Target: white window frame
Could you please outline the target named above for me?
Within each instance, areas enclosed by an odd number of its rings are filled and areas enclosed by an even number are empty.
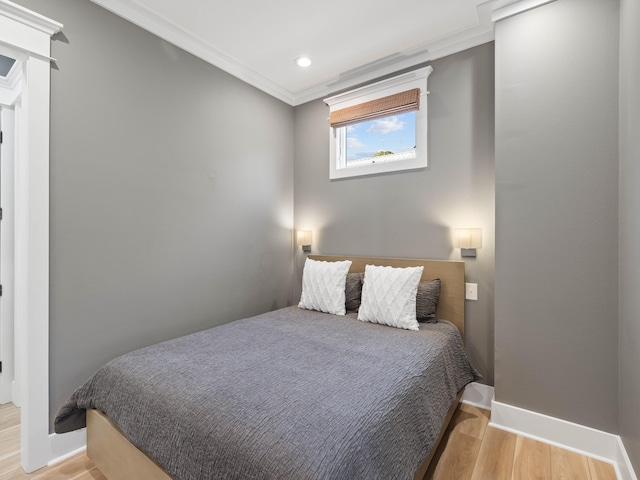
[[[427,140],[428,116],[427,112],[428,78],[433,70],[431,65],[423,68],[344,93],[324,99],[331,112],[415,88],[420,88],[420,106],[416,113],[416,154],[415,158],[350,166],[346,166],[346,155],[340,155],[340,151],[346,151],[346,127],[329,127],[330,147],[330,180],[371,175],[399,171],[422,169],[428,167]]]

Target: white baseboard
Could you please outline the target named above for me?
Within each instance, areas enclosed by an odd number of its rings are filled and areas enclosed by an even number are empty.
[[[70,457],[79,453],[86,449],[86,428],[63,434],[49,434],[50,444],[50,460],[47,465],[53,465],[65,460]]]
[[[481,408],[491,410],[494,397],[494,387],[482,384],[476,382],[472,382],[466,386],[465,390],[462,397],[461,402]]]
[[[638,480],[619,436],[556,418],[530,411],[517,407],[493,401],[490,426],[505,430],[550,444],[613,464],[620,480]]]

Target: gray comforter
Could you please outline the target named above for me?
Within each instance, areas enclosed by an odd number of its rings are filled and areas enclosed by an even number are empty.
[[[436,439],[447,412],[458,391],[478,376],[466,358],[458,330],[447,322],[422,324],[417,332],[360,322],[352,316],[335,316],[292,307],[245,319],[129,353],[108,363],[77,390],[59,412],[54,424],[57,434],[85,427],[85,409],[94,408],[106,413],[132,443],[161,465],[174,479],[367,479],[411,479]]]

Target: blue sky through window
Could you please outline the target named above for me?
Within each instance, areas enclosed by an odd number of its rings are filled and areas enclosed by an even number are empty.
[[[381,151],[389,151],[397,154],[414,150],[416,143],[416,112],[410,112],[391,116],[347,126],[346,140],[347,144],[347,162],[369,158]]]

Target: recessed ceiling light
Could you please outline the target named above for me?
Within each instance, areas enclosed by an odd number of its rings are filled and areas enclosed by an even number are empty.
[[[305,56],[301,56],[296,58],[294,62],[297,66],[305,68],[311,65],[311,59]]]

